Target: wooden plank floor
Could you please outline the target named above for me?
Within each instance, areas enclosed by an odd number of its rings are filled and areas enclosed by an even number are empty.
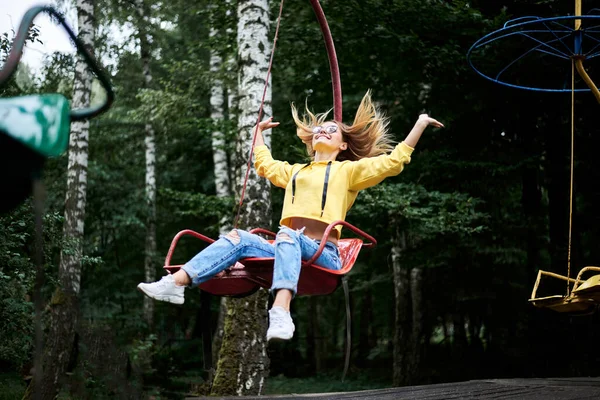
[[[600,399],[600,378],[566,378],[540,379],[512,379],[480,380],[420,386],[415,386],[352,392],[309,394],[296,394],[264,396],[249,396],[243,398],[260,400],[271,399],[316,399],[320,400],[357,399],[389,400],[394,399],[430,400],[473,399],[483,400],[488,399],[541,400],[593,400]],[[212,399],[239,400],[240,397],[190,397],[185,400]]]

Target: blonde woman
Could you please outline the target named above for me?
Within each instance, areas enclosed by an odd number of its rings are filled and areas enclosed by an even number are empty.
[[[273,159],[269,150],[264,144],[262,132],[280,125],[271,118],[258,124],[254,165],[259,175],[268,178],[274,185],[286,189],[279,231],[273,244],[256,235],[236,229],[225,235],[198,254],[178,271],[153,283],[141,283],[137,286],[142,292],[154,299],[180,304],[184,303],[184,287],[196,287],[241,259],[251,257],[274,257],[273,283],[271,289],[275,297],[269,316],[268,340],[274,339],[287,340],[292,338],[295,328],[289,311],[291,302],[296,292],[302,260],[308,260],[315,254],[328,224],[336,220],[344,220],[359,191],[380,183],[385,178],[399,174],[410,161],[413,150],[427,126],[444,127],[441,123],[425,114],[421,115],[405,140],[394,147],[387,131],[387,121],[371,100],[369,91],[361,101],[352,125],[327,120],[327,113],[314,115],[310,111],[300,120],[296,108],[292,105],[292,115],[297,127],[297,134],[305,144],[312,161],[307,164],[291,164]],[[339,226],[330,233],[325,249],[315,263],[325,268],[336,270],[342,268],[337,244],[341,231]]]

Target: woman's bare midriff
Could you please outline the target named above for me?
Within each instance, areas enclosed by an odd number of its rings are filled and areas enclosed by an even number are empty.
[[[295,229],[300,229],[304,228],[304,234],[309,237],[316,240],[323,240],[323,235],[328,225],[323,222],[311,219],[305,218],[290,218],[290,228]],[[336,229],[332,229],[327,240],[337,245],[338,244],[337,233]]]

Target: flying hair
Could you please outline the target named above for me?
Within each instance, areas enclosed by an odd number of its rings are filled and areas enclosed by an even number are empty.
[[[352,125],[348,125],[338,121],[331,121],[337,124],[341,131],[344,141],[348,143],[348,148],[338,153],[337,160],[342,161],[346,160],[355,161],[368,157],[373,157],[390,152],[393,148],[394,143],[388,131],[389,120],[372,101],[370,89],[363,98],[358,108]],[[292,115],[297,127],[297,135],[306,146],[308,155],[313,159],[315,154],[312,144],[312,128],[323,124],[327,119],[330,110],[324,113],[313,114],[305,104],[306,113],[300,119],[296,108],[293,103],[291,107]]]

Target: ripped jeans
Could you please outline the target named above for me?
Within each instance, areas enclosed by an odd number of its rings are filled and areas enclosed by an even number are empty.
[[[259,236],[243,230],[235,230],[239,238],[231,233],[221,237],[194,257],[182,267],[192,280],[192,286],[197,286],[210,279],[216,274],[229,267],[240,259],[254,257],[274,257],[274,264],[273,281],[271,290],[288,289],[295,295],[299,278],[301,266],[301,260],[308,260],[314,255],[319,246],[319,242],[304,235],[302,230],[294,230],[287,227],[281,227],[273,244]],[[322,253],[314,263],[327,269],[338,270],[342,267],[339,251],[335,244],[328,241]]]

